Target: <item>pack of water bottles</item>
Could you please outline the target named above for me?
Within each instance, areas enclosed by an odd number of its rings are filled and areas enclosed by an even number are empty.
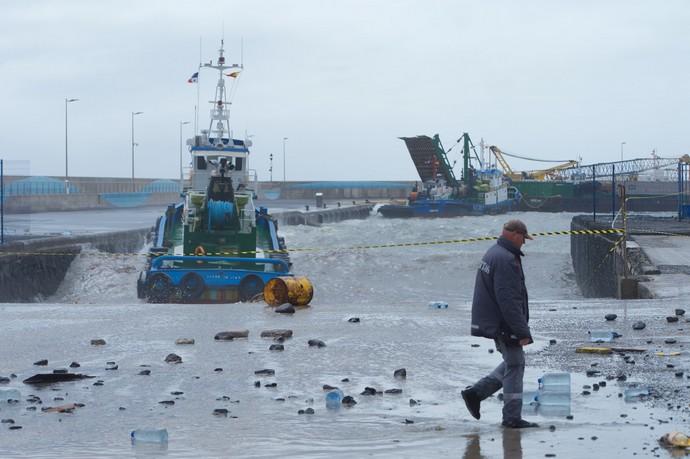
[[[538,379],[539,388],[534,394],[534,401],[538,408],[539,413],[543,415],[547,415],[561,416],[570,414],[571,392],[571,378],[569,373],[547,373]],[[524,402],[524,394],[523,396],[523,404]]]

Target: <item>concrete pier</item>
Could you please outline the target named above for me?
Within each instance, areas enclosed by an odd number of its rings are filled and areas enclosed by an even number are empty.
[[[690,222],[669,217],[635,216],[628,217],[628,230],[629,236],[625,256],[624,256],[619,234],[607,234],[583,236],[579,235],[571,235],[571,256],[578,286],[585,297],[650,298],[658,298],[690,296]],[[594,222],[590,216],[576,216],[571,223],[571,230],[588,229],[603,230],[612,228],[611,218],[599,218]],[[615,223],[615,228],[622,228],[622,220]]]

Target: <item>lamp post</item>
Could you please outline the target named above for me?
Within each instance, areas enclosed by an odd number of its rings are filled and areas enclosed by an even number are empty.
[[[272,153],[269,155],[270,163],[269,171],[270,175],[270,181],[273,182],[272,174],[273,170],[273,164],[272,166],[273,159],[273,155]]]
[[[136,144],[134,140],[134,117],[143,113],[143,112],[140,111],[136,112],[131,112],[131,145],[132,149],[131,156],[132,156],[131,161],[131,184],[132,192],[136,191],[135,190],[134,180],[135,148]]]
[[[286,180],[286,158],[285,154],[286,144],[287,137],[284,137],[283,140],[283,181],[285,184]]]
[[[180,137],[179,141],[180,145],[180,166],[179,164],[180,170],[179,169],[180,175],[180,192],[182,193],[184,188],[183,185],[184,181],[183,170],[183,158],[182,127],[185,125],[190,124],[190,121],[180,121],[179,123],[180,133]]]
[[[626,143],[624,140],[620,145],[621,161],[623,161],[623,147]]]
[[[68,160],[68,112],[67,108],[69,103],[80,101],[76,98],[65,98],[65,193],[69,195],[69,183]]]

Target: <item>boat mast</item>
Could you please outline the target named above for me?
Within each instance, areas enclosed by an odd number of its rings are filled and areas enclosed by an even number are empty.
[[[215,139],[217,144],[222,141],[226,133],[228,138],[230,137],[229,103],[227,100],[227,93],[224,78],[224,71],[231,71],[226,75],[233,78],[237,76],[243,67],[236,64],[227,65],[224,56],[224,40],[222,39],[217,62],[214,66],[213,61],[203,64],[203,67],[215,69],[218,71],[218,80],[215,93],[215,100],[210,102],[213,107],[210,112],[210,116],[209,137]]]

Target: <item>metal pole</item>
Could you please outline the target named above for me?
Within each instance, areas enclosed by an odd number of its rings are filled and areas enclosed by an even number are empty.
[[[65,98],[65,193],[69,194],[69,183],[68,160],[68,103],[79,101],[79,99],[75,98]]]
[[[182,130],[182,126],[191,123],[188,121],[180,121],[180,136],[179,140],[180,150],[180,163],[179,167],[180,179],[180,192],[182,193],[184,189],[183,163],[183,143]]]
[[[287,137],[284,137],[283,140],[283,183],[287,182],[286,181],[286,155],[285,157],[286,143]]]
[[[65,193],[69,195],[69,184],[68,163],[68,108],[67,110],[68,102],[68,98],[65,98]]]
[[[678,221],[682,220],[683,189],[682,180],[683,182],[682,172],[683,172],[682,164],[679,160],[678,165]]]
[[[270,175],[270,182],[273,182],[273,178],[272,174],[273,170],[272,161],[273,163],[273,156],[272,152],[269,156],[270,160],[270,165],[269,169]]]
[[[625,189],[624,185],[621,185],[621,194],[623,213],[623,229],[624,231],[622,243],[622,249],[624,274],[624,278],[628,278],[627,248],[628,227],[627,212],[627,201]]]
[[[135,191],[134,182],[134,152],[135,148],[134,135],[134,112],[132,112],[131,117],[131,191],[133,192]]]
[[[132,155],[131,162],[131,184],[132,192],[135,192],[134,175],[135,153],[135,148],[136,144],[134,140],[134,116],[144,113],[140,111],[138,112],[131,112],[131,136],[132,150],[131,157]]]
[[[4,245],[4,160],[0,159],[0,245]]]
[[[592,164],[592,219],[597,222],[597,182],[596,178],[597,172]]]
[[[624,141],[620,143],[622,144],[620,146],[621,154],[621,161],[625,160],[623,158],[623,146],[627,143]]]
[[[612,206],[611,210],[612,216],[612,223],[615,218],[616,198],[616,181],[615,164],[612,164],[612,183],[611,187],[612,193]]]

